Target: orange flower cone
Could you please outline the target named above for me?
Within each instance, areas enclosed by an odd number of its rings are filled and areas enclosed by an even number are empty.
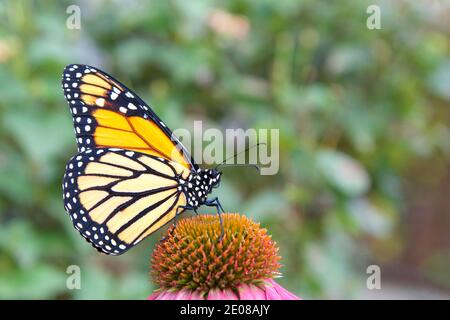
[[[177,225],[170,228],[164,238],[156,247],[152,257],[152,269],[151,273],[153,280],[159,287],[148,299],[153,300],[283,300],[301,299],[275,283],[273,278],[279,276],[280,260],[276,244],[267,233],[266,229],[261,228],[259,224],[242,215],[236,214],[223,214],[224,235],[221,239],[221,228],[217,215],[200,215],[180,220]]]

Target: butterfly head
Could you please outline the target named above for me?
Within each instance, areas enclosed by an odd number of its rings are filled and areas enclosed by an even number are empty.
[[[220,179],[221,179],[222,172],[216,169],[211,169],[209,170],[210,182],[211,180],[210,185],[211,188],[215,188],[219,187],[220,183]]]

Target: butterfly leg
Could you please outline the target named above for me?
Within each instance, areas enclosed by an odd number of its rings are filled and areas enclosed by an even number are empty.
[[[189,206],[179,206],[177,209],[176,214],[174,218],[174,224],[173,222],[174,228],[173,227],[172,232],[176,228],[178,220],[178,216],[182,214],[184,211],[185,210],[196,210],[193,207]],[[164,237],[159,241],[162,242],[166,240],[166,237]]]
[[[178,206],[174,220],[174,226],[176,227],[178,220],[178,216],[182,214],[185,210],[194,210],[195,212],[195,208],[191,206]]]
[[[212,206],[216,208],[220,223],[221,229],[221,235],[219,239],[220,242],[223,239],[224,233],[224,231],[222,215],[220,214],[224,213],[223,207],[222,207],[218,198],[216,196],[214,199],[208,200],[203,203],[207,206]]]

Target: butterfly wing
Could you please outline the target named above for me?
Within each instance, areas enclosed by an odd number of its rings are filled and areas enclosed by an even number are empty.
[[[121,254],[133,246],[174,218],[177,212],[181,214],[182,206],[186,205],[186,197],[179,187],[178,178],[186,179],[191,171],[177,162],[147,154],[133,151],[111,148],[87,149],[75,155],[67,164],[63,182],[63,196],[65,208],[69,214],[75,227],[85,239],[92,243],[99,251],[113,255]]]
[[[186,149],[148,105],[133,92],[121,83],[106,73],[87,65],[69,65],[64,69],[62,84],[66,100],[68,101],[72,115],[79,152],[94,148],[115,147],[145,153],[177,162],[190,169],[198,168]]]

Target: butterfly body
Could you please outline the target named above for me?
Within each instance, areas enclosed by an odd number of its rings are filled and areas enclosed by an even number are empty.
[[[219,213],[223,210],[217,198],[208,199],[208,195],[220,182],[221,172],[215,169],[202,169],[193,160],[185,148],[164,123],[143,100],[117,80],[96,68],[84,65],[69,65],[64,69],[62,86],[72,114],[77,144],[79,153],[72,157],[67,164],[63,180],[63,194],[64,206],[76,228],[85,239],[101,252],[112,255],[121,254],[134,246],[186,210],[196,210],[200,205],[215,206]]]
[[[187,204],[194,210],[201,206],[206,202],[208,194],[210,194],[213,188],[219,185],[220,181],[221,172],[214,169],[199,169],[198,171],[191,173],[186,181],[181,179],[180,186],[187,198]]]

